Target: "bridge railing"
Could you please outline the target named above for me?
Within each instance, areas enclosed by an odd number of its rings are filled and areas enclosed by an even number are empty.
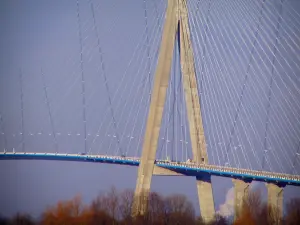
[[[291,181],[295,181],[300,184],[300,175],[294,175],[281,173],[277,173],[265,171],[252,170],[250,169],[234,168],[226,166],[211,165],[203,164],[197,164],[193,162],[176,162],[165,160],[155,160],[155,164],[159,166],[166,167],[170,166],[176,168],[202,170],[202,172],[212,173],[216,172],[219,174],[225,173],[230,176],[235,176],[247,178],[248,176],[251,180],[255,180],[255,176],[262,180],[266,179],[271,180],[281,181],[288,184],[290,180]],[[24,152],[4,152],[0,154],[4,156],[4,155],[9,156],[12,158],[22,158],[22,156],[28,156],[34,158],[39,158],[45,156],[45,159],[50,156],[65,157],[74,157],[83,159],[101,159],[102,162],[112,161],[116,160],[120,162],[138,165],[141,159],[136,157],[120,156],[98,155],[89,155],[78,153],[79,154],[59,153],[46,153]]]
[[[185,168],[191,168],[208,170],[215,171],[226,172],[240,174],[258,176],[271,178],[298,181],[300,181],[300,176],[298,175],[294,175],[281,173],[277,173],[265,171],[251,170],[249,169],[235,168],[223,166],[211,165],[207,165],[201,164],[199,165],[195,163],[191,162],[186,163],[184,162],[173,162],[169,161],[169,162],[163,160],[161,161],[156,161],[157,164],[173,165],[173,166]]]

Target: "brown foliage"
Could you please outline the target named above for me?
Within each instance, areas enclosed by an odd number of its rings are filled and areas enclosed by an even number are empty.
[[[182,195],[173,195],[171,196],[170,196],[165,199],[165,203],[166,211],[168,212],[169,216],[169,223],[172,224],[191,224],[195,223],[195,214],[194,209],[192,203],[187,200],[186,196]]]
[[[292,199],[287,205],[287,212],[288,212],[285,219],[285,224],[288,225],[296,225],[300,224],[300,198],[295,198],[297,199]]]
[[[214,220],[209,223],[209,225],[225,225],[229,224],[225,218],[219,215],[216,215]],[[203,222],[202,224],[204,224]]]
[[[1,216],[0,214],[0,225],[7,225],[9,223],[9,219]]]
[[[73,200],[71,200],[63,202],[58,202],[56,206],[50,208],[43,213],[42,218],[41,224],[45,225],[74,224],[74,225],[78,224],[82,224],[82,218],[81,218],[83,210],[83,207],[80,196],[76,196]]]
[[[120,210],[121,218],[126,219],[131,219],[131,210],[133,202],[134,192],[130,190],[124,190],[120,195]]]
[[[126,190],[122,192],[118,192],[113,186],[109,192],[100,194],[89,206],[84,206],[79,195],[71,200],[58,202],[55,206],[48,208],[42,215],[40,223],[42,225],[151,225],[178,225],[183,224],[196,225],[200,225],[204,224],[201,218],[196,219],[194,209],[192,203],[183,195],[173,195],[166,197],[154,192],[150,193],[148,200],[148,205],[146,214],[142,216],[137,216],[134,220],[131,216],[131,212],[133,203],[134,192],[130,190]],[[225,223],[215,222],[214,224],[227,224]],[[221,217],[218,221],[222,221]],[[14,223],[18,225],[22,223]]]
[[[11,220],[9,224],[12,225],[33,225],[35,224],[30,216],[25,214],[18,214],[14,216]]]
[[[281,219],[279,213],[277,209],[262,202],[261,199],[261,194],[259,191],[249,192],[248,198],[244,199],[241,215],[239,217],[234,223],[236,225],[243,225],[241,224],[250,225],[254,225],[258,224],[271,225],[281,223]]]
[[[193,206],[184,195],[173,195],[166,197],[154,192],[150,193],[148,200],[148,205],[146,214],[132,219],[131,215],[134,193],[130,190],[126,190],[122,192],[118,192],[113,186],[110,191],[104,194],[100,194],[89,206],[84,206],[79,195],[72,200],[59,202],[53,207],[48,208],[43,214],[40,223],[42,225],[151,225],[182,225],[205,225],[200,216],[196,220]],[[261,201],[261,195],[259,191],[249,193],[248,199],[244,200],[239,218],[234,223],[234,225],[273,225],[278,221],[283,224],[292,225],[296,225],[300,224],[300,198],[292,200],[287,204],[287,213],[283,221],[279,221],[279,214],[277,209],[271,207]],[[0,218],[0,225],[31,225],[35,224],[29,216],[18,214],[11,219]],[[211,221],[210,225],[224,225],[228,224],[225,218],[217,215],[214,221]]]
[[[181,195],[172,195],[165,198],[157,193],[154,192],[149,195],[148,203],[147,212],[145,216],[141,217],[141,216],[137,219],[138,223],[149,224],[163,225],[170,224],[192,224],[190,225],[196,224],[195,215],[194,209],[191,202],[189,202],[185,196]],[[196,223],[199,224],[201,223]]]
[[[107,214],[113,220],[111,221],[116,221],[118,218],[120,214],[119,195],[114,187],[112,187],[110,191],[106,194],[100,195],[92,202],[91,209],[92,211],[97,213],[99,212],[103,212]],[[116,222],[112,222],[113,225]]]
[[[251,213],[249,209],[250,208],[244,208],[241,215],[234,223],[234,225],[254,225],[256,224],[252,214]]]
[[[81,198],[77,196],[72,200],[63,202],[59,202],[55,207],[50,208],[43,213],[41,224],[44,225],[86,225],[84,224],[92,225],[96,225],[100,224],[105,225],[105,224],[109,225],[114,224],[114,218],[110,214],[114,215],[114,211],[111,210],[115,199],[112,198],[111,202],[109,198],[105,197],[102,200],[100,195],[90,206],[83,206]],[[114,197],[111,194],[110,197]]]

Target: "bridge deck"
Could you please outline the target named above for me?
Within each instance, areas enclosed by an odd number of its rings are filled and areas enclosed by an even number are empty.
[[[262,171],[253,170],[247,169],[235,168],[213,165],[197,165],[191,162],[175,162],[160,160],[156,160],[155,165],[189,176],[204,176],[211,175],[235,178],[245,180],[250,182],[254,180],[278,184],[283,186],[287,185],[300,186],[300,176],[281,173],[277,173]],[[47,160],[70,161],[93,162],[115,164],[123,165],[138,166],[140,162],[140,158],[130,157],[121,157],[102,155],[89,155],[71,154],[49,153],[30,153],[2,152],[0,155],[0,160]]]

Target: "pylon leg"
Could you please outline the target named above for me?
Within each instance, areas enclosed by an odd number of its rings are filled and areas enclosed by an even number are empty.
[[[188,14],[186,0],[179,0],[179,12],[178,16],[180,32],[180,59],[183,82],[185,97],[187,112],[191,142],[192,149],[193,155],[193,160],[198,164],[208,164],[208,159],[205,138],[203,125],[201,113],[200,98],[198,94],[198,87],[196,75],[194,65],[194,57],[190,35],[188,20]]]
[[[248,196],[250,183],[248,183],[242,180],[237,179],[233,179],[232,181],[234,185],[234,193],[235,193],[234,197],[234,201],[235,215],[234,220],[238,219],[241,214],[242,210],[243,202]]]
[[[275,184],[270,183],[266,183],[266,186],[268,194],[268,205],[270,210],[273,210],[273,216],[277,219],[277,223],[279,223],[280,219],[282,218],[283,212],[283,187],[278,186]],[[270,212],[269,215],[271,215]]]
[[[158,140],[161,124],[166,95],[168,86],[174,47],[175,43],[176,27],[177,29],[176,14],[177,2],[173,0],[168,0],[168,5],[166,14],[164,27],[160,49],[158,64],[155,76],[155,79],[151,97],[151,101],[150,105],[143,146],[143,150],[139,167],[134,199],[132,211],[132,215],[135,216],[139,214],[143,215],[147,210],[148,197],[149,197],[151,182],[154,166]]]
[[[197,179],[196,183],[197,185],[197,190],[199,203],[201,216],[205,223],[207,223],[213,220],[215,215],[215,211],[213,193],[212,188],[211,177],[205,177],[205,179],[196,177],[198,178]]]
[[[208,164],[208,159],[206,145],[201,113],[200,98],[198,94],[198,88],[194,64],[194,58],[188,21],[188,12],[186,0],[180,0],[179,5],[178,16],[180,32],[180,58],[183,81],[189,126],[189,128],[194,162],[198,164]],[[210,222],[214,217],[215,211],[211,179],[210,177],[206,177],[204,181],[203,178],[197,178],[197,189],[199,201],[201,215],[205,222]]]

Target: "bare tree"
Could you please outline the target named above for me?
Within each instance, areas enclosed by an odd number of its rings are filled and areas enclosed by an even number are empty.
[[[285,219],[285,224],[288,225],[296,225],[300,224],[300,198],[296,198],[289,201],[287,205],[287,213]]]
[[[229,224],[227,220],[226,221],[225,217],[222,216],[217,214],[212,222],[209,223],[209,225],[225,225]]]
[[[29,215],[23,214],[16,214],[12,219],[9,224],[12,225],[34,225],[35,223]]]
[[[191,202],[187,200],[186,196],[177,194],[176,195],[172,195],[168,197],[165,199],[166,217],[169,217],[169,224],[194,224],[195,222],[195,213],[194,208]]]
[[[123,190],[125,191],[121,192],[119,199],[120,203],[120,210],[121,218],[124,220],[130,220],[131,222],[131,212],[133,203],[134,193],[132,190]]]
[[[9,221],[7,218],[0,216],[0,225],[8,225]]]
[[[162,196],[155,192],[151,192],[153,193],[150,193],[148,201],[148,208],[146,216],[147,220],[148,221],[152,224],[161,224],[165,215],[165,204],[164,200]]]
[[[115,187],[111,187],[110,191],[104,194],[100,194],[92,203],[91,207],[93,211],[100,213],[107,213],[111,218],[113,222],[112,223],[112,224],[116,224],[116,222],[119,218],[120,220],[120,206],[119,195]]]
[[[83,211],[83,212],[81,216],[80,225],[82,224],[89,225],[97,225],[101,224],[102,225],[106,225],[104,224],[110,225],[114,223],[114,221],[105,211],[101,210],[96,211],[91,207],[90,207]]]
[[[195,221],[195,225],[205,225],[205,223],[202,217],[200,216],[198,217],[197,217]]]
[[[62,202],[58,202],[56,206],[48,208],[43,214],[41,224],[45,225],[49,225],[70,224],[80,224],[81,216],[82,213],[84,208],[81,201],[81,197],[77,195],[74,199],[67,201]]]
[[[105,202],[107,207],[107,210],[109,214],[113,219],[113,220],[117,220],[120,214],[118,213],[120,212],[119,197],[118,193],[115,187],[112,187],[108,193],[107,194],[106,198],[104,199],[108,200]]]
[[[241,215],[234,224],[238,225],[239,224],[246,224],[253,225],[257,224],[272,225],[277,224],[275,225],[281,224],[281,220],[280,215],[277,209],[274,207],[262,202],[261,199],[261,192],[258,190],[250,192],[247,198],[245,198],[243,202]]]

